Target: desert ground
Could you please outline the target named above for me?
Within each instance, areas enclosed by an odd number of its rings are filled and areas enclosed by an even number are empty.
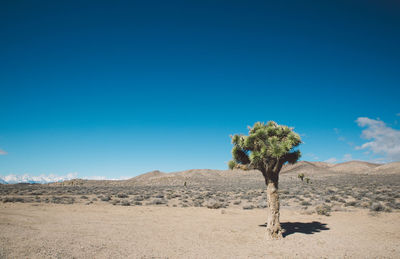
[[[259,171],[224,170],[194,170],[172,173],[152,172],[122,181],[69,180],[61,183],[0,185],[0,258],[295,258],[400,258],[400,162],[381,165],[355,161],[339,164],[305,161],[283,167],[280,178],[281,223],[285,231],[283,240],[268,240],[265,234],[266,210],[265,184]],[[304,174],[304,180],[298,178],[299,174]]]

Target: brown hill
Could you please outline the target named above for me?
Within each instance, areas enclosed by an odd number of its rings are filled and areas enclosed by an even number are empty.
[[[224,170],[202,169],[191,169],[191,170],[169,173],[164,173],[157,170],[150,172],[125,180],[89,180],[75,179],[58,183],[53,183],[49,185],[72,186],[94,186],[98,185],[121,186],[179,186],[185,183],[192,185],[207,185],[211,184],[216,185],[245,184],[264,183],[263,175],[259,171],[253,170],[248,171],[238,170]],[[310,177],[314,179],[321,178],[331,175],[346,174],[391,174],[400,173],[400,162],[396,162],[385,164],[377,164],[360,161],[353,161],[337,164],[331,164],[323,162],[315,162],[301,161],[293,165],[285,165],[281,172],[282,178],[295,177],[300,173],[304,173],[306,177]]]
[[[135,177],[131,178],[127,180],[124,181],[129,182],[144,182],[148,181],[152,179],[156,179],[162,177],[166,175],[167,174],[159,171],[159,170],[155,170],[153,171],[139,175]]]
[[[393,163],[389,163],[381,165],[380,165],[374,168],[371,172],[375,173],[388,174],[400,174],[400,162],[391,162]]]
[[[137,176],[128,180],[120,182],[123,185],[132,185],[167,186],[171,186],[184,185],[184,183],[190,184],[201,185],[209,183],[222,183],[238,182],[245,178],[249,181],[254,180],[259,181],[262,177],[261,173],[257,171],[253,170],[249,171],[235,170],[223,170],[201,169],[193,169],[184,171],[169,173],[162,173],[160,172],[156,173],[152,172]]]
[[[311,175],[329,173],[328,169],[332,166],[330,164],[322,162],[315,162],[301,161],[297,163],[292,165],[290,164],[284,165],[281,172],[282,174],[289,173],[297,174],[302,173]]]
[[[192,184],[200,185],[210,183],[231,184],[235,183],[258,182],[262,183],[264,180],[261,173],[255,170],[248,171],[238,170],[223,170],[201,169],[193,169],[184,171],[171,173],[151,172],[128,180],[125,184],[152,185],[182,185],[186,182]],[[400,173],[400,162],[396,162],[383,165],[360,161],[353,161],[337,164],[331,164],[323,162],[315,162],[301,161],[293,165],[285,165],[281,170],[282,177],[297,177],[298,174],[302,173],[313,178],[325,177],[329,175],[346,174],[358,174],[381,173]]]
[[[378,166],[380,164],[376,164],[362,161],[348,161],[350,162],[346,162],[334,165],[328,169],[334,172],[341,173],[367,173]]]

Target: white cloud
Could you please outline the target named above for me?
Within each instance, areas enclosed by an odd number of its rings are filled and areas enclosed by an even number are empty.
[[[313,153],[308,153],[304,155],[306,156],[304,157],[307,157],[314,160],[318,160],[320,158],[318,156]]]
[[[0,149],[0,155],[6,155],[9,153],[5,151],[3,151],[5,150]]]
[[[6,182],[11,184],[16,183],[41,183],[58,182],[72,179],[77,178],[77,174],[76,172],[74,173],[70,173],[64,176],[59,176],[54,174],[46,175],[43,174],[39,176],[32,176],[28,174],[20,175],[11,174],[6,176],[0,176],[0,180],[2,180]]]
[[[105,176],[87,176],[89,177],[84,177],[84,179],[91,180],[107,180]]]
[[[354,145],[354,143],[350,141],[347,141],[346,137],[342,136],[341,131],[340,129],[336,128],[332,129],[334,130],[336,135],[337,135],[337,139],[342,142],[344,142],[350,146],[353,147]]]
[[[382,164],[387,163],[389,162],[384,159],[386,158],[373,158],[375,159],[370,159],[369,162],[371,163],[375,163]]]
[[[365,117],[359,117],[356,121],[360,127],[367,127],[367,129],[363,130],[361,137],[372,141],[367,142],[360,146],[356,147],[357,150],[363,149],[371,150],[373,154],[378,155],[383,155],[387,161],[395,161],[400,160],[400,131],[387,126],[384,122],[378,119],[376,120]]]
[[[336,158],[332,157],[333,158],[330,158],[324,161],[324,162],[329,163],[336,163],[338,160]]]
[[[342,159],[344,162],[353,160],[352,155],[350,154],[346,154],[342,157],[344,158]]]
[[[338,159],[334,157],[328,159],[323,162],[330,163],[334,163],[345,162],[354,160],[351,154],[345,154],[342,159]]]

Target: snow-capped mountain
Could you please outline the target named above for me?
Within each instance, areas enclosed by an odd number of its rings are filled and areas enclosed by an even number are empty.
[[[53,182],[58,182],[72,179],[77,178],[77,173],[71,173],[64,176],[60,176],[52,174],[48,175],[32,176],[27,174],[21,175],[16,175],[12,174],[5,176],[0,176],[0,183],[5,184],[27,183],[41,183],[41,184]]]

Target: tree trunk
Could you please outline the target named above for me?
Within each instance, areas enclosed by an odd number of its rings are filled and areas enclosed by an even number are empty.
[[[278,175],[274,176],[276,177],[269,177],[269,179],[266,179],[267,187],[267,201],[268,211],[267,228],[267,232],[268,236],[272,239],[277,239],[282,238],[282,232],[283,234],[280,224],[280,218],[279,220],[280,214],[279,210],[280,208],[278,190]]]

